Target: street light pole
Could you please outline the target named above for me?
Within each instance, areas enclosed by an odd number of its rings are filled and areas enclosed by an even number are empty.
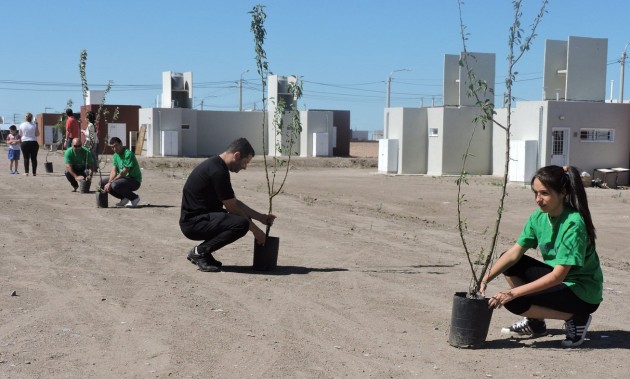
[[[408,68],[405,68],[401,69],[393,70],[388,76],[387,81],[386,102],[386,108],[390,108],[391,90],[391,85],[392,77],[395,72],[406,71],[410,71],[412,70]]]
[[[239,112],[242,112],[242,95],[243,79],[243,75],[251,70],[248,69],[247,70],[242,73],[241,72],[239,83]]]
[[[624,48],[620,61],[621,65],[620,76],[620,82],[619,103],[623,103],[624,82],[624,75],[625,61],[627,56],[626,53],[628,46],[630,43],[627,43]]]

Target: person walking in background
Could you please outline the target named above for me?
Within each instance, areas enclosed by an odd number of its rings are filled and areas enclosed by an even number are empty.
[[[92,163],[93,161],[92,169],[95,173],[98,169],[98,153],[99,141],[95,124],[95,114],[90,111],[87,115],[88,124],[83,132],[85,136],[85,141],[84,146],[90,150],[92,157]]]
[[[121,200],[116,206],[123,206],[135,209],[140,201],[140,197],[133,192],[140,188],[142,180],[141,170],[133,152],[123,146],[121,140],[117,137],[112,137],[109,142],[110,146],[114,151],[112,158],[112,169],[108,178],[103,178],[100,184],[100,188],[104,191]]]
[[[485,294],[487,283],[503,273],[510,288],[497,293],[489,299],[489,308],[499,308],[503,306],[511,312],[525,317],[511,326],[503,329],[501,333],[535,337],[547,335],[545,319],[565,320],[566,339],[561,343],[561,347],[576,347],[583,343],[594,312],[598,309],[603,297],[603,276],[595,244],[596,234],[589,208],[586,194],[579,171],[574,167],[547,166],[539,169],[532,179],[531,186],[538,208],[529,218],[515,245],[501,255],[482,280],[481,293]],[[524,254],[527,250],[537,248],[540,252],[543,262]]]
[[[66,141],[64,145],[64,149],[70,148],[72,139],[80,137],[80,127],[79,123],[74,116],[72,109],[68,108],[66,111],[67,118],[66,123]]]
[[[73,138],[71,147],[67,149],[64,155],[64,161],[66,165],[65,176],[73,188],[73,192],[76,192],[79,186],[78,181],[82,180],[91,181],[92,177],[92,154],[86,147],[82,146],[81,142],[79,138]]]
[[[256,220],[265,225],[272,225],[276,217],[272,214],[262,214],[249,207],[237,199],[231,185],[230,172],[236,173],[245,169],[255,154],[254,150],[246,138],[239,138],[231,143],[224,152],[217,156],[210,157],[193,169],[185,183],[183,190],[180,219],[179,223],[182,233],[189,239],[203,242],[189,251],[187,258],[190,262],[197,265],[199,270],[205,272],[219,272],[223,264],[214,258],[212,254],[221,248],[237,240],[246,235],[251,230],[258,244],[264,245],[266,241],[266,234],[251,220]]]
[[[8,145],[8,158],[10,162],[10,167],[9,174],[19,174],[18,167],[19,162],[20,158],[20,148],[21,142],[20,137],[17,131],[17,127],[15,125],[11,125],[9,128],[10,133],[7,136],[6,141]],[[15,166],[15,169],[12,168]]]
[[[25,122],[21,123],[19,127],[19,133],[21,141],[21,148],[24,158],[24,175],[29,176],[29,165],[32,161],[32,170],[33,176],[36,176],[37,170],[37,157],[39,146],[37,139],[39,135],[39,131],[37,127],[33,122],[33,115],[30,113],[25,113]]]

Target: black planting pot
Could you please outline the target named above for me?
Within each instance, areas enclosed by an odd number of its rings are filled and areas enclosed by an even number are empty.
[[[96,194],[96,199],[97,207],[100,208],[108,208],[108,193],[106,192],[97,191]]]
[[[88,181],[84,179],[79,181],[79,192],[82,193],[89,193],[90,188],[91,184],[91,181]]]
[[[488,332],[493,310],[488,308],[488,298],[474,299],[467,298],[467,292],[458,292],[454,294],[453,302],[450,333],[448,341],[450,345],[461,348],[477,348],[482,346],[486,339]]]
[[[258,243],[254,242],[254,248],[253,269],[259,271],[269,271],[275,269],[277,266],[277,262],[279,247],[279,237],[267,237],[266,242],[264,246],[259,245]]]

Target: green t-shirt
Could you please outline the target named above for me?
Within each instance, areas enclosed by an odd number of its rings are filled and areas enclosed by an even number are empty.
[[[84,169],[92,166],[92,155],[90,151],[85,147],[83,145],[79,151],[74,151],[74,148],[71,147],[66,150],[64,154],[64,160],[65,164],[69,164],[71,166],[76,166],[81,167]]]
[[[141,171],[136,158],[134,154],[130,150],[125,148],[120,154],[115,153],[113,154],[112,163],[115,168],[117,174],[121,172],[125,166],[129,168],[128,176],[135,179],[139,182],[142,182],[142,176]]]
[[[551,218],[539,209],[530,216],[516,243],[525,248],[534,248],[538,247],[545,262],[552,267],[559,265],[567,265],[572,266],[563,282],[581,299],[587,303],[598,304],[602,302],[603,282],[603,277],[598,256],[594,245],[590,243],[585,224],[583,219],[579,212],[566,205],[563,212],[559,217]]]

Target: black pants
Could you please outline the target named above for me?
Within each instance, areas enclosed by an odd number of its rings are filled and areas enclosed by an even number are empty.
[[[36,175],[37,167],[37,156],[39,148],[39,145],[37,141],[25,141],[21,143],[21,148],[24,158],[24,171],[27,175],[29,172],[29,161],[33,162],[32,163],[32,169],[33,175]]]
[[[599,306],[599,304],[592,304],[585,302],[576,296],[572,290],[563,283],[540,292],[519,297],[505,304],[506,309],[515,314],[521,315],[528,310],[533,305],[538,305],[547,308],[563,312],[575,314],[592,314]],[[504,272],[505,276],[518,278],[527,283],[532,282],[552,271],[552,267],[527,255],[523,255],[520,260]]]
[[[134,191],[140,188],[141,183],[131,177],[125,176],[118,179],[111,183],[109,193],[113,196],[119,199],[125,198],[129,200],[135,200],[139,196],[132,191]],[[100,188],[104,188],[105,184],[109,183],[109,177],[101,179]]]
[[[203,253],[211,253],[241,238],[246,235],[249,229],[249,220],[240,216],[223,212],[215,212],[201,215],[200,215],[184,221],[180,221],[180,228],[185,236],[192,240],[200,240],[204,241],[199,245]]]
[[[72,166],[72,169],[75,174],[80,175],[86,177],[90,174],[87,168],[79,166]],[[66,169],[65,174],[65,176],[75,190],[79,186],[77,181],[72,174],[70,174]]]

